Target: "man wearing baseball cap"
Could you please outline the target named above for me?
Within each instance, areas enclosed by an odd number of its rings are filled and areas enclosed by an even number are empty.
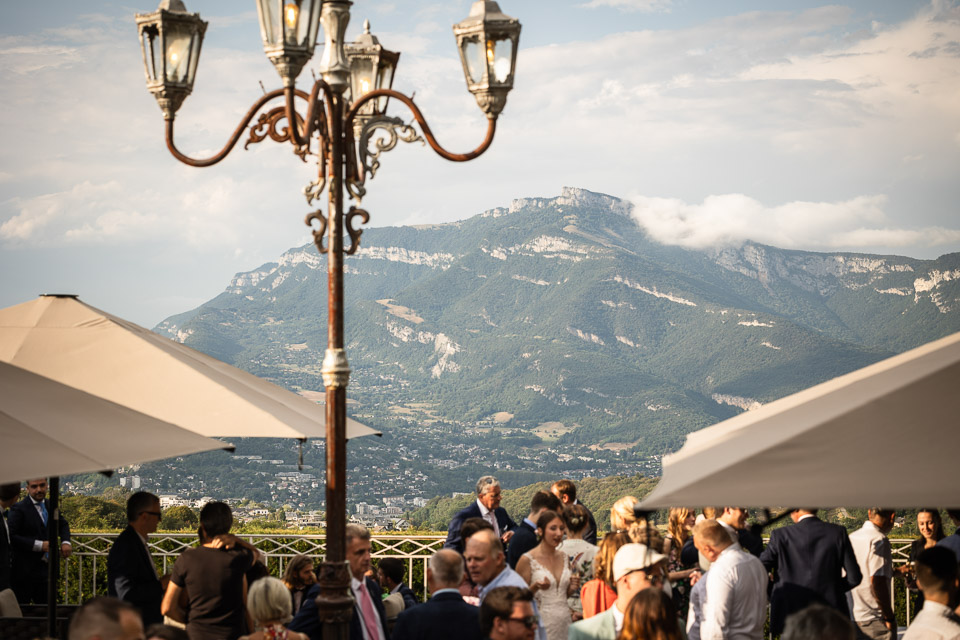
[[[615,640],[623,625],[624,614],[632,598],[642,590],[651,587],[659,588],[663,584],[666,556],[649,549],[645,544],[631,543],[621,547],[614,556],[613,571],[616,586],[617,598],[613,606],[605,612],[572,624],[569,629],[569,640]]]

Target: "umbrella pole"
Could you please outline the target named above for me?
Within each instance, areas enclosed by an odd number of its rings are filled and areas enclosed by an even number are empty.
[[[60,547],[58,543],[59,523],[60,478],[55,476],[49,479],[49,504],[47,528],[48,552],[47,637],[57,638],[56,627],[56,620],[59,580],[59,568]]]

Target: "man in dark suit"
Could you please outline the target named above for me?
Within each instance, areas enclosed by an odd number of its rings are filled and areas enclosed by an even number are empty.
[[[583,539],[590,544],[597,545],[597,527],[595,519],[591,511],[584,505],[578,501],[577,496],[576,487],[572,481],[568,479],[563,479],[554,483],[551,487],[551,492],[560,500],[563,505],[581,504],[587,510],[589,521],[587,528],[583,535]]]
[[[380,595],[380,586],[364,574],[371,569],[371,547],[369,531],[361,525],[350,523],[346,525],[346,554],[351,576],[351,588],[355,601],[349,627],[349,640],[390,640],[386,624],[386,614]],[[286,625],[288,629],[306,634],[312,640],[321,640],[322,625],[319,619],[315,599],[320,593],[320,585],[315,583],[305,595],[303,604],[291,622]]]
[[[473,517],[480,517],[486,520],[491,524],[505,546],[513,535],[517,525],[500,505],[501,497],[501,488],[498,480],[492,476],[483,476],[478,481],[476,487],[477,498],[475,502],[455,514],[448,528],[448,536],[442,548],[453,549],[462,554],[464,550],[460,534],[460,530],[464,520]]]
[[[463,558],[453,550],[443,549],[431,556],[427,569],[427,585],[432,597],[427,602],[414,608],[403,611],[398,618],[392,634],[393,640],[446,640],[454,635],[460,640],[481,640],[478,608],[465,602],[458,590],[463,577]]]
[[[389,557],[379,560],[377,568],[377,572],[380,583],[391,594],[396,593],[400,595],[404,603],[404,610],[408,609],[418,604],[419,600],[410,588],[404,581],[405,566],[403,561],[398,558]]]
[[[550,510],[559,512],[562,507],[560,500],[554,495],[545,491],[537,491],[531,500],[530,512],[515,530],[515,534],[511,539],[507,551],[507,563],[514,570],[518,561],[523,554],[537,546],[538,540],[536,532],[538,519],[545,510]]]
[[[127,502],[127,512],[128,526],[118,537],[110,549],[107,566],[108,576],[108,593],[135,606],[140,612],[145,627],[164,621],[160,609],[163,591],[154,563],[147,546],[147,536],[156,531],[161,519],[160,502],[158,496],[142,491],[131,495]]]
[[[22,613],[12,587],[12,558],[11,539],[7,522],[7,511],[18,499],[20,492],[20,483],[0,485],[0,617],[22,617]]]
[[[50,516],[49,503],[46,499],[47,479],[29,480],[27,484],[28,497],[14,505],[10,511],[8,521],[13,549],[13,587],[19,602],[23,604],[47,604],[48,566],[49,554],[47,528],[47,523]],[[66,559],[72,552],[69,526],[64,517],[58,519],[60,541],[59,554]]]
[[[850,617],[845,593],[859,584],[862,578],[858,563],[845,529],[841,526],[823,522],[816,517],[816,510],[798,509],[790,513],[795,525],[772,530],[769,543],[759,558],[765,567],[775,573],[771,597],[771,625],[774,636],[782,633],[786,617],[814,603],[825,604]]]

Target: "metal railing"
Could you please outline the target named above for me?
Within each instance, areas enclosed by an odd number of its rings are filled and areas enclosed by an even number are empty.
[[[94,596],[107,594],[107,555],[118,533],[73,533],[72,538],[73,554],[61,563],[61,604],[79,604]],[[425,574],[427,561],[432,554],[441,548],[446,536],[442,535],[374,535],[370,538],[373,559],[392,557],[407,560],[407,584],[426,597]],[[239,534],[238,537],[251,544],[265,555],[271,575],[281,577],[289,560],[300,553],[319,559],[326,553],[325,536],[293,534]],[[149,534],[148,545],[159,574],[170,573],[176,558],[183,552],[199,543],[196,535],[186,533],[178,534]]]
[[[69,559],[62,561],[61,604],[79,604],[96,595],[105,595],[107,591],[106,567],[109,550],[118,533],[77,533],[72,535],[73,553]],[[445,535],[375,535],[371,537],[372,555],[374,559],[389,557],[401,558],[407,561],[407,583],[425,599],[427,595],[425,583],[426,563],[430,556],[442,547]],[[325,555],[325,536],[292,534],[242,534],[238,536],[265,554],[271,575],[282,576],[287,562],[297,554],[306,554],[318,559]],[[198,540],[194,534],[150,534],[148,544],[160,575],[169,573],[175,560],[183,551],[196,545]],[[911,597],[902,580],[896,579],[891,586],[897,614],[904,610],[906,625],[912,620]],[[901,565],[909,562],[910,549],[913,539],[890,539],[894,565]]]

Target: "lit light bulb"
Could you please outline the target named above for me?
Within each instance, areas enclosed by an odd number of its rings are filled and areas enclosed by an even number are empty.
[[[186,64],[188,57],[188,52],[191,38],[182,36],[171,37],[167,47],[167,68],[166,72],[168,80],[179,81],[184,81],[187,71]]]
[[[284,17],[286,25],[289,29],[295,28],[298,20],[299,8],[294,2],[288,2],[284,8]]]
[[[360,92],[362,96],[370,91],[370,80],[367,78],[360,78]]]
[[[486,45],[486,53],[488,64],[493,64],[495,59],[495,40],[487,40]]]

